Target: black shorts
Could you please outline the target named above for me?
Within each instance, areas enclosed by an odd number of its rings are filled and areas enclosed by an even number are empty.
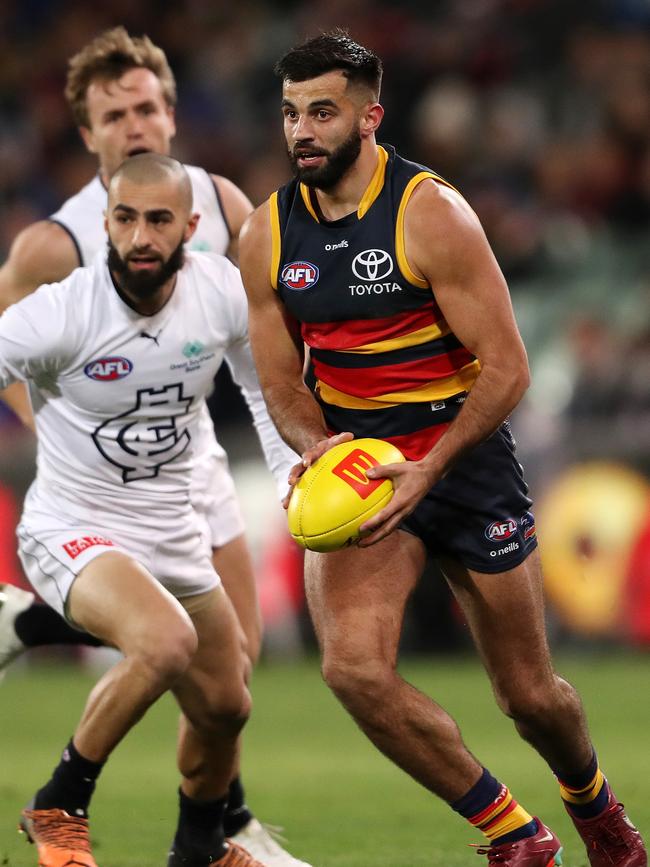
[[[530,510],[532,504],[522,469],[515,456],[515,444],[507,421],[497,432],[466,454],[445,477],[431,489],[400,526],[421,539],[433,557],[452,557],[470,569],[485,573],[495,573],[509,570],[520,564],[537,546],[534,518]]]

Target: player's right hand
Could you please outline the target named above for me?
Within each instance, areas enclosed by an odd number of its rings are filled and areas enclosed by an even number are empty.
[[[321,439],[303,453],[301,461],[293,466],[290,471],[288,479],[289,489],[282,502],[284,509],[288,509],[289,502],[294,487],[298,480],[305,470],[318,460],[323,454],[333,447],[341,443],[349,441],[354,439],[354,434],[350,432],[343,432],[334,436]]]

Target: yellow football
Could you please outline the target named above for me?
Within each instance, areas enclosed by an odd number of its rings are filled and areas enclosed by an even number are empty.
[[[360,526],[384,507],[393,496],[393,485],[390,479],[368,479],[366,470],[379,465],[402,462],[406,459],[394,445],[379,439],[363,438],[337,445],[328,451],[303,473],[293,490],[288,509],[288,524],[291,535],[298,544],[312,551],[327,552],[343,548],[360,538]]]

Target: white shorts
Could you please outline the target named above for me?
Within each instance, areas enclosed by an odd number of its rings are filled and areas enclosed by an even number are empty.
[[[32,504],[25,512],[17,529],[19,557],[29,581],[45,602],[64,616],[67,598],[73,581],[85,566],[99,555],[111,551],[120,551],[138,561],[174,596],[181,598],[207,592],[221,583],[211,561],[211,540],[205,530],[205,523],[190,508],[185,514],[168,519],[163,509],[154,514],[152,523],[147,527],[144,522],[134,522],[130,525],[107,517],[100,523],[95,516],[85,524],[64,509],[47,511]]]
[[[221,547],[244,533],[245,525],[237,497],[234,482],[230,474],[227,456],[223,454],[210,456],[210,462],[204,468],[200,467],[194,470],[194,478],[198,480],[193,486],[191,498],[194,509],[203,519],[213,549]]]

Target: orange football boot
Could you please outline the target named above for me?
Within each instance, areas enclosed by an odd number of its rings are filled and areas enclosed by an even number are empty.
[[[201,858],[185,856],[173,849],[169,854],[167,867],[208,867],[213,864],[217,867],[266,867],[263,863],[257,860],[245,849],[230,839],[226,839],[227,852],[216,860],[209,856]]]
[[[88,820],[72,816],[60,809],[39,810],[26,808],[22,813],[19,829],[26,834],[30,842],[36,844],[38,853],[38,867],[98,867],[91,853]]]

